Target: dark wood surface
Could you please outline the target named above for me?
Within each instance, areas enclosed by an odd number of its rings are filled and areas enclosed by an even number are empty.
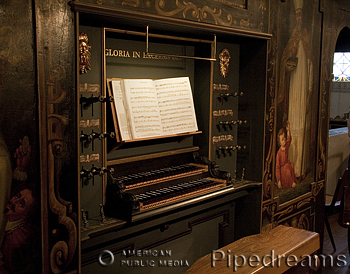
[[[212,273],[232,273],[232,271],[239,271],[239,273],[282,273],[287,270],[293,265],[302,260],[305,255],[310,255],[320,249],[319,240],[319,235],[314,232],[281,225],[266,232],[245,237],[226,246],[220,249],[226,255],[224,259],[215,261],[215,266],[212,265],[213,255],[209,254],[197,260],[185,273],[188,274],[201,274],[208,273],[208,269]],[[254,256],[254,263],[242,263],[242,256],[249,262],[251,256]],[[296,259],[292,262],[285,259],[292,256]],[[219,259],[221,254],[215,253],[215,257]],[[272,255],[267,259],[266,255]],[[227,260],[231,257],[231,263]],[[262,258],[266,257],[266,261]]]

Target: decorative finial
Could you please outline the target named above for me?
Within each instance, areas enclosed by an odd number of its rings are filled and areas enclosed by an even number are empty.
[[[80,33],[79,36],[79,45],[80,69],[80,73],[83,74],[83,73],[87,73],[88,70],[91,70],[90,63],[91,54],[90,51],[91,47],[89,43],[87,34],[84,33]]]

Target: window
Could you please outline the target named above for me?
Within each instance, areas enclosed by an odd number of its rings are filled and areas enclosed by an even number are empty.
[[[336,52],[334,53],[333,66],[333,74],[334,76],[333,81],[348,82],[350,82],[350,52]]]

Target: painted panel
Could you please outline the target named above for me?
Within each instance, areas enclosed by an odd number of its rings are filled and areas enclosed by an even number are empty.
[[[317,173],[318,164],[317,153],[320,145],[318,137],[319,111],[319,78],[318,74],[319,68],[321,16],[318,9],[319,5],[318,0],[310,1],[295,0],[287,2],[273,3],[271,10],[273,19],[270,26],[273,36],[269,57],[268,91],[267,114],[269,118],[266,136],[267,149],[265,154],[264,195],[264,200],[271,200],[271,204],[266,207],[266,213],[270,211],[270,221],[275,222],[275,210],[282,210],[287,215],[296,212],[299,203],[307,201],[312,204],[320,188]],[[304,195],[310,195],[312,199],[300,198]],[[281,209],[290,207],[287,213]],[[313,229],[313,223],[312,225],[306,229]]]
[[[39,149],[38,142],[37,103],[35,85],[35,73],[33,49],[32,8],[30,3],[25,4],[21,1],[12,1],[8,4],[6,0],[0,4],[2,23],[0,29],[0,105],[1,112],[0,119],[0,226],[0,273],[39,273],[41,268],[40,197],[39,161],[38,154]]]

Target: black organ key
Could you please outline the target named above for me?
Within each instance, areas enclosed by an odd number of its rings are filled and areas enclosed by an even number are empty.
[[[132,174],[134,175],[129,175],[129,179],[130,177],[134,183],[141,182],[139,181],[143,178],[142,177],[136,174]]]
[[[215,182],[210,179],[204,178],[195,181],[185,182],[181,183],[177,185],[170,186],[154,190],[147,191],[146,193],[137,194],[136,197],[138,201],[146,205],[154,203],[178,196],[198,190],[204,189],[215,185]]]
[[[139,194],[135,196],[137,197],[137,199],[141,202],[145,201],[151,198],[150,197],[150,196],[143,194]]]
[[[145,172],[138,174],[143,178],[141,179],[145,181],[149,180],[150,176],[151,176],[150,172]]]

